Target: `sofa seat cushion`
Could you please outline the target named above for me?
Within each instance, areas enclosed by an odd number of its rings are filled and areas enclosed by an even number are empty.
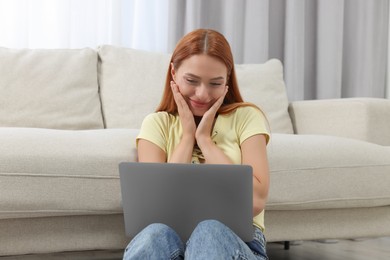
[[[357,140],[338,137],[315,135],[297,135],[273,134],[268,149],[269,160],[270,164],[271,184],[267,210],[290,210],[323,209],[345,208],[386,206],[390,205],[390,147],[375,144]]]
[[[87,129],[98,129],[104,127],[98,90],[97,71],[97,51],[88,48],[68,50],[44,50],[14,49],[0,48],[0,127],[29,127],[76,130]]]
[[[139,130],[126,129],[84,130],[77,131],[28,128],[0,128],[0,219],[70,215],[105,214],[122,213],[120,202],[120,187],[118,169],[118,163],[122,161],[136,161],[135,138]]]

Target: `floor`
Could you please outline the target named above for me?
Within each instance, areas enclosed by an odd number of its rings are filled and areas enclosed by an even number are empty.
[[[369,259],[378,260],[386,260],[390,259],[390,237],[385,238],[367,239],[358,240],[320,241],[313,241],[297,242],[296,244],[292,243],[289,250],[284,250],[283,244],[273,243],[269,243],[267,247],[268,255],[271,260],[336,260],[340,259],[345,260],[365,260]]]
[[[283,243],[269,243],[267,247],[269,258],[272,260],[336,260],[340,259],[345,260],[364,260],[368,259],[381,260],[390,259],[390,237],[384,238],[369,239],[355,240],[344,240],[334,241],[330,240],[324,241],[303,241],[291,243],[289,250],[284,250],[284,246]],[[38,256],[30,255],[14,257],[0,257],[0,260],[44,260],[75,259],[81,260],[94,259],[100,260],[117,259],[121,259],[122,255],[121,251],[104,252],[93,251],[81,254],[77,253],[67,253],[52,255],[51,254]]]

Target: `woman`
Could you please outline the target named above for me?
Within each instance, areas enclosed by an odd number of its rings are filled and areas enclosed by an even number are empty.
[[[183,243],[173,229],[163,224],[153,224],[148,226],[135,237],[126,248],[124,259],[199,259],[267,259],[265,248],[264,227],[264,210],[269,188],[269,178],[266,145],[269,139],[266,120],[261,110],[252,104],[243,102],[238,88],[231,49],[224,36],[213,30],[200,29],[189,33],[179,41],[173,53],[168,71],[162,100],[156,112],[147,116],[144,120],[137,140],[138,158],[140,162],[197,163],[222,164],[244,164],[251,165],[253,169],[253,209],[255,232],[255,237],[253,241],[245,243],[225,225],[215,220],[207,220],[198,224],[187,243]]]

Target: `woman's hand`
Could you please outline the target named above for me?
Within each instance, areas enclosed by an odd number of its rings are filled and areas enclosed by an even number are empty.
[[[217,100],[203,116],[196,130],[195,135],[195,139],[196,139],[199,146],[201,148],[202,143],[209,141],[211,141],[211,133],[216,113],[223,103],[225,97],[228,90],[228,86],[225,86],[225,90],[221,97],[220,96]]]
[[[180,119],[183,129],[183,136],[173,152],[169,162],[188,163],[191,161],[193,148],[196,140],[199,147],[201,149],[207,163],[215,163],[232,164],[231,160],[212,142],[211,133],[216,113],[222,104],[228,89],[227,85],[225,91],[223,94],[210,108],[203,116],[197,128],[193,114],[185,100],[179,91],[178,86],[173,82],[171,82],[171,86],[178,109]]]
[[[171,86],[174,98],[178,108],[178,112],[180,120],[183,130],[183,134],[178,145],[177,145],[172,153],[170,158],[168,162],[173,163],[190,163],[192,159],[192,155],[193,149],[195,142],[195,136],[196,126],[194,118],[192,113],[185,100],[179,91],[178,87],[175,82],[171,81]]]
[[[179,116],[183,129],[183,137],[195,139],[196,126],[193,114],[189,107],[187,103],[180,92],[179,91],[178,87],[174,81],[171,81],[171,86],[173,93],[175,102],[176,102],[178,110]]]
[[[215,116],[218,110],[222,104],[228,90],[228,86],[226,86],[223,94],[210,108],[203,116],[201,121],[198,126],[196,131],[195,136],[197,143],[203,154],[205,159],[205,162],[211,164],[232,164],[232,162],[228,156],[213,142],[211,137],[211,133],[214,123]]]

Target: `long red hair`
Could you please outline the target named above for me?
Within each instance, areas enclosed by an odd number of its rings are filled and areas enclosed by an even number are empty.
[[[180,67],[182,61],[194,55],[205,54],[218,59],[226,65],[228,73],[227,78],[227,83],[229,89],[221,106],[218,112],[220,114],[226,114],[231,112],[241,106],[252,106],[257,107],[253,104],[244,102],[240,93],[235,72],[232,52],[229,44],[223,35],[216,31],[208,29],[197,29],[184,36],[178,43],[172,55],[167,74],[163,95],[157,111],[165,111],[169,113],[176,114],[177,112],[177,108],[170,85],[170,83],[173,79],[171,74],[172,64],[176,70]]]

